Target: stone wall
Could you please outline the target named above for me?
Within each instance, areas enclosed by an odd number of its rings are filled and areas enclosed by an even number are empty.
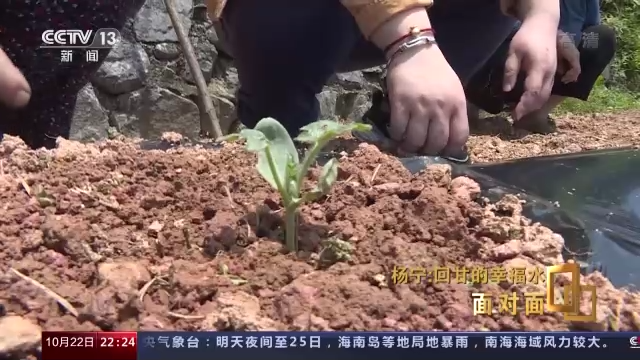
[[[197,104],[197,90],[181,50],[178,40],[162,0],[148,0],[140,11],[122,32],[123,41],[113,49],[103,65],[79,95],[76,105],[71,135],[72,139],[84,141],[103,139],[116,132],[132,137],[157,138],[164,132],[173,131],[194,138],[200,133],[200,119],[203,114]],[[235,120],[234,95],[238,86],[238,78],[231,59],[221,51],[217,34],[206,14],[206,8],[202,0],[175,0],[177,11],[193,45],[223,130],[227,130]],[[343,118],[354,119],[360,117],[369,106],[370,91],[376,86],[380,68],[335,75],[319,96],[323,118]]]

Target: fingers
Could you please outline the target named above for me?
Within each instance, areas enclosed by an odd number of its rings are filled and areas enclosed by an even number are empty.
[[[553,79],[547,73],[543,67],[538,64],[533,64],[526,76],[524,86],[524,93],[516,107],[515,111],[516,121],[532,111],[540,108],[548,98],[550,94]]]
[[[421,150],[422,153],[430,155],[435,155],[440,153],[446,146],[448,142],[451,117],[450,113],[446,113],[441,109],[434,109],[430,116],[432,120],[430,121],[426,140]]]
[[[447,109],[439,108],[428,109],[427,111],[416,111],[415,114],[422,114],[418,116],[412,114],[401,148],[402,152],[408,154],[413,154],[418,153],[428,155],[437,155],[449,152],[458,154],[468,139],[469,127],[466,115],[466,109],[464,105],[456,108]]]
[[[520,69],[520,60],[516,53],[510,51],[505,64],[505,70],[503,82],[503,91],[509,92],[515,87]]]
[[[566,84],[567,83],[578,81],[577,80],[581,72],[581,67],[579,59],[575,58],[574,59],[571,63],[571,67],[565,74],[562,78],[561,81]]]
[[[544,105],[547,102],[551,95],[555,78],[555,71],[551,71],[553,72],[545,72],[545,75],[543,79],[543,83],[541,95],[541,99],[542,103],[541,102],[540,107]]]
[[[461,150],[467,142],[469,135],[469,122],[467,118],[466,113],[459,110],[453,113],[449,128],[449,132],[448,141],[445,148],[443,152],[445,154],[459,154]]]
[[[578,78],[580,74],[580,69],[578,68],[573,68],[571,69],[565,73],[561,79],[561,81],[565,84],[577,81]]]
[[[402,101],[393,101],[390,105],[390,109],[391,107],[389,134],[394,141],[400,142],[403,140],[409,121],[410,114],[409,109],[404,106]]]
[[[31,94],[31,90],[26,80],[18,68],[14,66],[14,65],[5,53],[0,48],[0,101],[10,107],[17,108],[25,106],[29,101]]]
[[[425,112],[416,113],[410,120],[405,137],[401,145],[401,150],[407,153],[418,153],[424,145],[428,135],[431,121],[429,113]]]

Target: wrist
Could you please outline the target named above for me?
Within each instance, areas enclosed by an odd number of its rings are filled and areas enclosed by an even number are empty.
[[[552,24],[556,30],[558,27],[560,16],[559,6],[557,1],[547,0],[547,2],[538,2],[534,4],[526,0],[517,10],[519,19],[523,22],[533,20],[537,22]],[[555,3],[555,6],[552,4]]]
[[[396,57],[405,52],[417,49],[430,47],[436,44],[435,36],[430,29],[421,29],[413,28],[409,34],[401,37],[383,50],[387,62],[392,61],[394,57]]]
[[[559,32],[558,27],[560,19],[552,14],[549,14],[545,12],[532,12],[525,17],[522,21],[522,26],[528,26],[526,27],[534,28],[541,33],[551,35],[559,36]]]
[[[443,55],[435,43],[430,45],[423,45],[414,47],[401,52],[393,53],[395,52],[391,51],[389,56],[387,56],[387,68],[389,69],[393,67],[403,63],[411,59],[416,56],[426,56],[430,57],[439,55]]]
[[[415,7],[406,10],[395,15],[390,18],[373,32],[370,39],[377,47],[384,51],[387,47],[410,32],[412,28],[418,28],[422,29],[431,28],[431,24],[426,9],[423,7]]]

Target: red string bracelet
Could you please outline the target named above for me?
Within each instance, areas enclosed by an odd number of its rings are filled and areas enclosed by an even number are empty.
[[[414,37],[424,33],[430,33],[434,35],[435,35],[435,32],[430,28],[423,28],[411,27],[408,34],[405,35],[396,40],[387,46],[384,50],[384,54],[386,54],[394,47],[405,40],[411,37]]]

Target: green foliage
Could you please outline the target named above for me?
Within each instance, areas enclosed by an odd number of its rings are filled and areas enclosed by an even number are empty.
[[[320,267],[327,267],[335,263],[340,262],[345,262],[351,260],[351,256],[354,250],[354,246],[350,242],[338,239],[339,238],[331,237],[333,238],[326,239],[322,241],[323,248],[318,257]]]
[[[614,28],[616,32],[618,45],[616,57],[613,66],[616,77],[615,83],[631,90],[637,91],[640,87],[640,30],[640,0],[601,0],[601,7],[602,17],[604,23]]]
[[[285,208],[286,222],[285,234],[287,248],[292,251],[297,251],[297,239],[296,235],[298,211],[299,206],[308,201],[312,201],[329,192],[338,175],[338,163],[336,159],[332,159],[323,166],[317,184],[311,191],[301,194],[304,180],[310,168],[314,164],[322,148],[330,141],[340,135],[352,131],[368,131],[372,128],[367,124],[355,123],[342,124],[337,122],[325,120],[318,121],[301,128],[301,134],[295,139],[299,142],[311,145],[301,162],[293,141],[284,127],[276,120],[272,118],[263,118],[254,129],[244,129],[238,134],[232,134],[222,139],[227,141],[242,138],[246,140],[246,150],[258,154],[257,170],[264,179],[280,193]]]
[[[640,96],[626,89],[615,87],[605,87],[604,80],[601,76],[597,81],[593,89],[588,101],[583,101],[570,98],[567,99],[553,112],[557,114],[571,113],[575,114],[605,112],[613,112],[622,111],[640,108]]]

